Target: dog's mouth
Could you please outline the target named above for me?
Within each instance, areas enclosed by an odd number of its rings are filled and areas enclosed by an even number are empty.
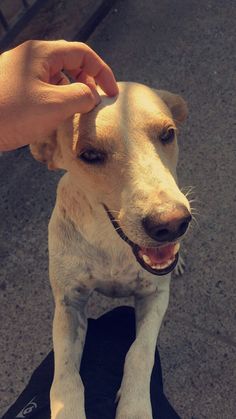
[[[112,224],[116,231],[123,240],[128,244],[129,244],[139,264],[146,270],[151,273],[155,275],[165,275],[169,273],[174,269],[177,264],[178,260],[179,243],[170,243],[156,247],[142,247],[137,244],[133,243],[125,234],[118,223],[113,216],[107,207],[103,204],[104,207]]]

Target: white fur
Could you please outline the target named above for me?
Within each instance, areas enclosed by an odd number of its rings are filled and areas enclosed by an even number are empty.
[[[38,160],[45,160],[45,150],[49,167],[60,167],[68,170],[59,183],[56,203],[49,225],[49,242],[50,278],[55,300],[55,313],[53,327],[53,338],[55,358],[55,372],[51,393],[51,411],[52,419],[85,419],[84,402],[84,391],[79,372],[87,325],[86,306],[89,298],[95,290],[107,296],[116,297],[133,296],[136,313],[136,338],[126,357],[117,410],[116,419],[152,419],[152,414],[149,390],[157,338],[168,303],[169,295],[170,274],[163,276],[156,276],[143,269],[137,261],[129,245],[118,236],[102,204],[107,205],[130,240],[143,246],[156,246],[155,241],[144,232],[140,219],[166,201],[178,200],[189,208],[188,202],[177,186],[176,169],[178,154],[177,143],[168,147],[163,147],[158,138],[164,127],[177,125],[186,117],[186,105],[180,97],[166,92],[156,92],[146,86],[130,83],[121,83],[119,97],[115,99],[103,97],[101,103],[94,111],[67,121],[59,128],[55,138],[31,148],[33,153]],[[110,159],[107,164],[98,168],[81,163],[78,154],[88,143],[108,150]]]

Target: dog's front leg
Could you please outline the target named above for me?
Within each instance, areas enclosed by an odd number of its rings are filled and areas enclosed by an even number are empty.
[[[79,373],[80,365],[87,327],[87,320],[85,314],[85,310],[86,302],[84,296],[76,299],[76,302],[68,296],[64,296],[55,298],[56,305],[53,326],[53,339],[54,347],[55,367],[54,378],[50,393],[51,405],[51,419],[85,419],[84,400],[84,390],[82,381]]]
[[[136,296],[135,300],[136,322],[136,339],[128,351],[125,362],[124,373],[119,394],[120,398],[117,410],[116,419],[152,419],[152,410],[150,398],[150,382],[153,366],[157,339],[161,324],[168,304],[169,296],[169,277],[165,277],[158,284],[156,292],[146,297]]]

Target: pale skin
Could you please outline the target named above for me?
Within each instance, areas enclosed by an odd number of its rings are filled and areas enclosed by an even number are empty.
[[[118,94],[118,89],[115,78],[111,69],[86,43],[61,41],[28,41],[11,50],[7,51],[0,55],[0,151],[7,151],[36,142],[40,139],[51,134],[61,122],[76,113],[86,113],[92,110],[100,101],[100,97],[95,86],[99,85],[108,96],[114,96]],[[76,83],[69,84],[64,72]]]

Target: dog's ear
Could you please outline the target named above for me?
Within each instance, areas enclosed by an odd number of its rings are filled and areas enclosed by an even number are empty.
[[[30,145],[30,150],[34,158],[39,161],[43,163],[47,164],[49,170],[53,170],[57,168],[57,167],[54,160],[54,155],[57,147],[57,143],[56,132],[54,132],[51,136],[43,140],[42,140]]]
[[[161,90],[157,90],[157,92],[160,97],[168,107],[170,110],[174,120],[175,121],[177,125],[181,124],[186,120],[188,113],[188,108],[186,103],[184,99],[180,96],[176,94],[171,93],[167,91]]]

